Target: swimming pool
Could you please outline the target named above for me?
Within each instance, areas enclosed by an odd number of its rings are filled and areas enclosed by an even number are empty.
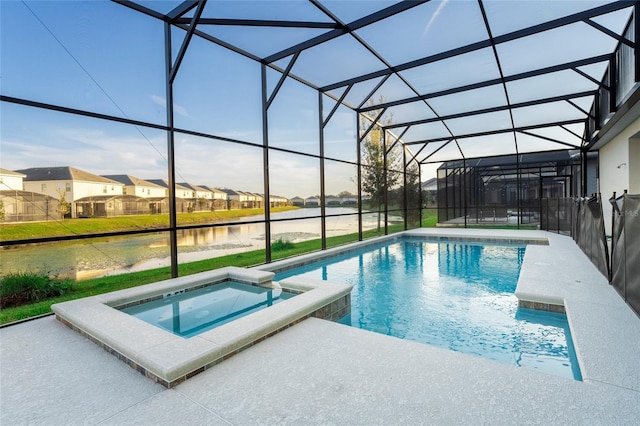
[[[280,288],[269,288],[232,281],[227,281],[186,292],[182,292],[120,309],[124,312],[179,336],[187,338],[192,337],[295,296],[294,293],[284,291]]]
[[[446,241],[432,242],[414,238],[405,238],[397,241],[364,249],[277,273],[275,279],[279,280],[295,275],[346,283],[353,285],[351,297],[352,311],[340,322],[363,329],[441,347],[579,380],[581,376],[573,348],[566,315],[520,308],[514,294],[526,249],[525,245]]]

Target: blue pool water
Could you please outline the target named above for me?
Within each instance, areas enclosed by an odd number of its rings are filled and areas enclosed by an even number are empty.
[[[296,295],[277,289],[272,289],[230,281],[204,287],[194,290],[124,308],[122,311],[180,336],[188,338],[196,335],[287,299]]]
[[[352,284],[352,313],[340,321],[351,326],[538,370],[581,381],[580,373],[573,349],[566,315],[519,308],[517,299],[514,294],[526,247],[522,245],[492,245],[473,243],[431,242],[415,239],[405,239],[398,242],[354,252],[331,259],[278,273],[274,279],[280,280],[293,275],[304,275],[314,278]]]

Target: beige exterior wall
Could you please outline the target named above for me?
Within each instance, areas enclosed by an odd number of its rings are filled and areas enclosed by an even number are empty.
[[[167,192],[168,192],[165,188],[157,187],[138,186],[134,185],[127,185],[125,194],[129,195],[133,195],[144,198],[160,198],[168,196]]]
[[[190,190],[176,187],[175,192],[175,196],[176,198],[187,199],[192,199],[193,197],[193,192]]]
[[[196,196],[195,198],[203,198],[208,200],[212,199],[212,195],[214,195],[209,191],[197,191],[195,192]]]
[[[50,196],[56,199],[60,198],[60,191],[64,193],[67,201],[75,201],[81,198],[91,196],[118,195],[123,195],[124,191],[124,185],[117,183],[83,182],[73,181],[53,180],[55,181],[24,181],[24,189],[28,191],[45,194]]]
[[[81,198],[91,196],[120,195],[124,195],[124,185],[119,183],[113,183],[83,182],[73,181],[73,199],[74,201]]]
[[[213,195],[213,199],[226,200],[228,199],[228,195],[226,193],[220,192],[214,192]]]
[[[640,193],[640,156],[632,154],[640,154],[637,139],[640,134],[640,117],[629,126],[599,150],[599,190],[603,199],[603,211],[606,234],[611,234],[611,206],[608,200],[615,190],[617,196],[623,193],[625,189],[632,193]]]
[[[73,188],[72,181],[65,181],[55,180],[53,181],[24,181],[24,189],[27,191],[44,194],[48,195],[56,199],[60,199],[60,191],[64,192],[66,201],[73,201]]]

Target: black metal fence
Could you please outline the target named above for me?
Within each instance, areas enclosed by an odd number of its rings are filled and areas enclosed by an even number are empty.
[[[578,193],[580,180],[581,168],[579,157],[569,151],[565,150],[553,152],[512,155],[459,160],[445,162],[438,168],[437,193],[438,223],[473,225],[511,224],[515,225],[536,224],[540,221],[541,198],[558,197],[570,197]],[[569,220],[555,217],[557,221]]]
[[[574,209],[574,221],[576,225],[572,236],[578,245],[605,277],[610,278],[609,254],[603,216],[601,199],[598,195],[588,199],[581,199],[576,202],[577,209]]]
[[[611,259],[611,283],[628,304],[640,315],[640,195],[632,195],[624,193],[621,197],[612,199],[613,209],[613,221]]]
[[[567,235],[574,236],[574,227],[575,223],[574,216],[574,212],[577,208],[574,199],[568,198],[546,198],[541,200],[540,229]]]
[[[640,195],[625,194],[617,198],[614,196],[610,201],[613,206],[611,247],[610,251],[605,231],[601,196],[595,196],[589,199],[555,198],[541,200],[541,214],[540,229],[572,236],[576,243],[598,269],[609,281],[634,311],[640,315]]]

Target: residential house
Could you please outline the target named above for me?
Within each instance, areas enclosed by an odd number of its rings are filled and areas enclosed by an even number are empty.
[[[252,194],[254,198],[253,203],[254,208],[262,208],[264,205],[264,195],[262,194],[255,193],[251,193],[251,196]]]
[[[304,206],[304,199],[298,196],[293,196],[295,197],[291,198],[291,202],[293,206],[302,207]]]
[[[340,199],[341,205],[346,206],[356,206],[357,204],[357,198],[353,196],[346,196],[348,197],[343,197]]]
[[[121,174],[119,175],[102,175],[103,177],[122,183],[124,186],[124,195],[131,195],[146,198],[163,198],[167,196],[164,187],[146,180],[129,175]]]
[[[437,178],[433,177],[421,183],[421,189],[424,195],[423,202],[425,206],[432,207],[436,206],[437,194]]]
[[[165,188],[157,184],[129,175],[122,174],[118,175],[102,175],[103,177],[117,181],[125,185],[124,190],[124,195],[127,199],[123,207],[125,210],[124,214],[144,214],[149,213],[154,214],[168,211],[168,198],[166,194]]]
[[[256,195],[252,193],[244,191],[235,191],[242,196],[243,196],[246,201],[242,208],[255,208],[259,205],[257,205],[257,200],[258,202]]]
[[[247,197],[244,193],[226,188],[220,189],[227,194],[228,204],[228,210],[234,209],[247,208],[248,202]]]
[[[313,196],[312,196],[305,199],[305,207],[317,207],[320,205],[320,201],[319,197]]]
[[[276,195],[271,195],[270,198],[270,203],[271,207],[279,207],[291,205],[291,201],[287,198],[282,196]]]
[[[200,185],[200,187],[205,189],[211,192],[212,196],[212,200],[211,209],[212,211],[217,210],[224,210],[228,209],[228,194],[220,189],[204,185]]]
[[[191,190],[192,197],[194,200],[194,205],[193,203],[194,210],[201,211],[210,210],[211,208],[213,193],[209,190],[203,187],[192,184],[190,183],[184,182],[177,184]]]
[[[15,172],[6,169],[0,168],[0,222],[14,222],[44,220],[58,220],[61,216],[57,209],[59,201],[49,196],[28,191],[24,191],[24,186],[23,182],[27,175]]]
[[[181,213],[188,212],[192,212],[194,209],[195,200],[193,198],[193,193],[191,189],[183,186],[179,184],[175,184],[176,211]],[[165,196],[169,199],[169,184],[167,180],[163,179],[146,179],[147,181],[163,187],[165,192]]]
[[[175,198],[188,199],[193,198],[191,189],[185,187],[179,184],[175,184]],[[166,198],[169,197],[169,185],[167,180],[163,179],[146,179],[146,181],[155,184],[164,188]]]
[[[334,206],[332,207],[339,206],[341,203],[341,199],[335,196],[330,195],[325,197],[325,206]]]
[[[14,172],[0,167],[0,191],[20,191],[24,190],[24,186],[23,182],[27,175],[20,173]]]
[[[109,210],[113,209],[114,205],[110,206],[108,200],[115,196],[122,196],[124,192],[124,185],[119,182],[69,166],[60,167],[44,167],[23,169],[15,171],[24,175],[24,190],[47,195],[63,203],[69,203],[69,210],[68,215],[72,217],[106,216]]]

